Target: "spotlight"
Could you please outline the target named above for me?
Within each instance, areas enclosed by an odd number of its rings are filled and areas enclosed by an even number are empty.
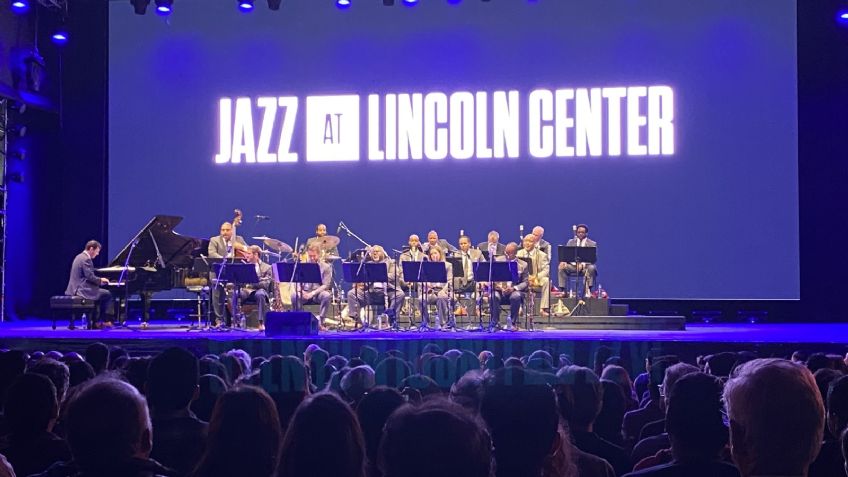
[[[351,5],[351,0],[336,0],[336,6],[340,9],[346,9],[350,7]]]
[[[848,8],[843,8],[837,12],[837,22],[844,26],[848,26]]]
[[[280,9],[281,3],[282,0],[268,0],[268,8],[271,10],[276,11]]]
[[[145,15],[147,8],[150,3],[150,0],[129,0],[134,9],[135,14],[140,15]]]
[[[238,2],[238,7],[240,11],[245,12],[249,12],[253,11],[254,7],[254,0],[237,0]]]
[[[27,13],[30,7],[28,0],[15,0],[11,2],[11,8],[14,13],[21,14]]]
[[[446,0],[451,4],[457,4],[461,3],[462,0]]]
[[[418,0],[403,0],[404,4],[408,6],[413,6],[417,4],[418,2]]]
[[[52,42],[58,46],[64,46],[69,40],[69,36],[67,31],[63,28],[59,28],[51,37]]]
[[[172,12],[173,0],[155,0],[157,14],[164,16],[169,16]]]
[[[393,6],[395,2],[394,0],[383,0],[383,5],[386,6]]]

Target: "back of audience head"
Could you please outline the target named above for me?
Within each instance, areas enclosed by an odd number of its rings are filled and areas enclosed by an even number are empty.
[[[121,369],[126,362],[129,358],[129,353],[123,348],[119,346],[111,346],[109,349],[109,353],[108,370],[116,370]]]
[[[371,346],[365,345],[360,348],[359,353],[359,358],[366,364],[372,367],[376,365],[378,359],[379,353],[377,349]]]
[[[327,364],[330,365],[337,370],[340,370],[348,365],[348,359],[340,355],[335,355],[328,358]]]
[[[493,474],[492,443],[484,424],[477,417],[458,406],[442,400],[418,406],[404,406],[391,415],[385,427],[385,435],[380,447],[380,468],[386,477],[427,477],[437,475],[445,477],[488,477]]]
[[[375,386],[375,372],[369,365],[362,365],[351,369],[342,379],[340,384],[343,394],[350,403],[357,403],[369,390]]]
[[[332,393],[319,393],[309,397],[297,408],[283,441],[279,469],[277,475],[281,477],[301,477],[307,475],[314,477],[360,477],[364,476],[365,450],[362,433],[356,416],[348,404]],[[332,452],[334,459],[327,458],[328,452]]]
[[[209,422],[209,431],[204,454],[201,458],[194,475],[198,477],[223,476],[267,477],[276,469],[282,437],[280,424],[274,403],[270,396],[260,388],[254,386],[240,385],[224,392],[218,399]]]
[[[67,438],[75,462],[82,469],[98,469],[109,468],[133,458],[147,458],[152,446],[152,429],[145,399],[132,385],[116,379],[101,377],[88,382],[70,398],[65,418]]]
[[[28,372],[42,375],[47,377],[52,382],[56,389],[56,396],[57,402],[61,405],[68,391],[70,378],[70,372],[67,365],[54,359],[44,357],[36,363],[29,367]]]
[[[635,391],[633,383],[626,369],[617,365],[610,365],[605,367],[603,372],[600,377],[602,379],[608,380],[613,382],[620,386],[627,399],[635,398]]]
[[[5,401],[7,391],[14,379],[23,374],[26,368],[27,359],[26,354],[18,350],[11,350],[0,353],[0,409]]]
[[[508,357],[504,362],[504,367],[511,367],[524,368],[524,364],[519,357]]]
[[[740,366],[725,386],[724,394],[730,421],[731,448],[734,460],[743,476],[758,475],[806,475],[807,468],[816,456],[821,445],[824,425],[824,408],[821,397],[811,373],[805,368],[789,361],[777,359],[757,359]]]
[[[834,369],[828,368],[821,368],[813,373],[814,379],[823,401],[827,404],[826,400],[831,382],[840,377],[843,376],[843,373]]]
[[[403,392],[407,388],[415,390],[423,397],[428,397],[442,394],[441,393],[441,389],[437,383],[430,377],[422,374],[413,374],[402,381],[400,387]]]
[[[323,387],[329,379],[332,372],[327,373],[326,365],[330,357],[326,351],[322,349],[318,349],[313,352],[309,362],[305,363],[308,369],[312,384],[316,387],[319,388]]]
[[[200,376],[198,397],[191,404],[190,408],[199,419],[206,422],[210,420],[214,407],[218,399],[227,389],[227,385],[223,379],[215,375],[208,374]]]
[[[820,369],[831,368],[831,361],[825,353],[812,353],[808,358],[806,362],[807,367],[811,373],[814,373]]]
[[[270,395],[275,403],[281,424],[285,429],[296,409],[309,393],[308,376],[305,364],[298,358],[294,356],[274,356],[260,367],[258,379],[259,385]]]
[[[231,385],[238,383],[242,376],[246,374],[246,370],[242,361],[237,357],[231,354],[226,354],[220,357],[220,363],[225,367],[230,386]]]
[[[190,403],[197,396],[199,375],[197,358],[188,350],[178,347],[172,347],[163,351],[152,359],[148,369],[147,396],[152,412],[169,412],[187,409]]]
[[[405,403],[405,399],[397,389],[381,386],[377,386],[370,391],[361,400],[356,408],[356,412],[363,434],[368,462],[370,468],[375,467],[377,462],[377,454],[385,423],[394,411]]]
[[[601,410],[595,420],[593,429],[599,436],[608,441],[621,445],[622,441],[622,428],[623,418],[627,410],[627,397],[619,384],[602,378],[601,383],[603,389]]]
[[[614,351],[610,347],[603,345],[599,346],[594,355],[594,362],[593,370],[596,375],[600,376],[603,370],[603,368],[607,360],[614,355]]]
[[[69,388],[73,388],[95,377],[96,375],[94,368],[86,361],[71,361],[67,363],[69,370]]]
[[[594,422],[600,412],[603,401],[603,388],[599,378],[591,369],[577,366],[567,366],[557,373],[558,383],[559,407],[563,416],[569,424],[572,431],[592,431]]]
[[[826,397],[827,421],[827,425],[830,432],[833,436],[840,436],[845,428],[848,427],[848,376],[842,376],[831,381],[828,390],[824,396]]]
[[[456,366],[450,359],[444,356],[434,356],[423,364],[422,369],[422,373],[432,378],[442,390],[447,391],[456,379]]]
[[[650,365],[649,378],[649,386],[648,390],[651,399],[654,403],[659,404],[661,391],[661,386],[665,378],[665,370],[672,365],[679,363],[679,359],[677,357],[669,356],[662,356],[654,359]]]
[[[150,357],[145,356],[143,357],[133,357],[128,360],[122,372],[125,380],[134,386],[144,395],[147,383],[148,371],[151,360]]]
[[[559,415],[555,393],[548,383],[548,378],[537,372],[514,367],[507,367],[489,374],[485,381],[480,411],[490,430],[495,449],[498,476],[538,475],[562,448],[559,431]]]
[[[684,376],[693,373],[701,372],[696,366],[685,363],[678,363],[666,368],[665,375],[661,388],[661,393],[663,398],[660,402],[664,409],[666,408],[670,394],[675,386],[676,382]]]
[[[45,432],[49,432],[58,417],[59,409],[55,387],[48,377],[40,374],[26,373],[17,377],[9,388],[5,408],[5,415],[13,438],[25,438],[38,435]]]
[[[728,442],[728,431],[723,419],[722,386],[718,378],[699,372],[694,372],[683,376],[675,382],[667,398],[666,427],[672,446],[672,451],[677,461],[717,459]]]
[[[218,357],[213,357],[205,356],[199,360],[199,374],[203,375],[206,374],[212,374],[220,377],[229,386],[233,384],[233,382],[225,365],[220,360]]]
[[[714,376],[721,377],[728,377],[739,359],[737,353],[733,352],[722,352],[705,357],[705,372]]]
[[[378,363],[374,370],[375,374],[375,384],[394,387],[398,387],[403,380],[412,374],[411,368],[407,362],[397,357],[389,356]]]
[[[449,395],[450,400],[469,410],[474,412],[478,412],[483,393],[484,373],[479,369],[466,372],[457,382],[452,385]]]
[[[96,342],[88,346],[85,351],[85,360],[91,365],[95,372],[96,375],[106,370],[109,362],[109,349],[104,343]]]

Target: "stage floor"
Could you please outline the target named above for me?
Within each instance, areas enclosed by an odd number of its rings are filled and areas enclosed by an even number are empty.
[[[723,351],[751,350],[763,357],[787,357],[795,350],[844,354],[848,348],[848,324],[687,324],[686,331],[630,330],[567,330],[532,332],[328,332],[313,336],[289,336],[269,338],[256,331],[188,331],[186,324],[154,322],[146,331],[136,325],[108,330],[67,330],[65,321],[58,322],[59,328],[52,330],[50,320],[28,320],[15,322],[0,323],[0,348],[13,348],[31,351],[40,350],[81,351],[92,342],[99,341],[126,349],[132,355],[150,354],[172,346],[183,346],[198,354],[219,353],[235,348],[241,348],[253,355],[301,355],[308,344],[317,343],[332,354],[353,355],[361,346],[370,345],[381,351],[397,349],[405,352],[407,356],[417,356],[428,343],[436,343],[443,349],[458,348],[477,352],[486,349],[502,356],[524,356],[538,349],[544,349],[556,355],[565,354],[574,362],[584,365],[591,364],[595,353],[600,346],[608,346],[631,367],[631,372],[641,372],[641,364],[647,354],[673,354],[693,363],[697,356]]]

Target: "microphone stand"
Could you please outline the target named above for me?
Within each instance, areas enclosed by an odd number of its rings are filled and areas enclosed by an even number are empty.
[[[429,326],[429,310],[427,310],[428,304],[428,288],[426,283],[421,282],[421,277],[424,259],[422,259],[419,263],[417,276],[416,287],[421,286],[419,301],[421,309],[421,320],[419,326],[418,331],[433,331]],[[424,321],[425,315],[427,316],[427,322]]]
[[[500,312],[499,305],[495,306],[496,296],[492,277],[494,257],[497,248],[496,244],[493,246],[489,246],[489,277],[488,281],[489,285],[490,311],[490,317],[489,332],[495,331],[495,325],[499,320],[499,316]]]
[[[121,307],[119,304],[117,312],[118,316],[117,325],[122,326],[129,317],[129,283],[124,281],[128,271],[129,263],[134,250],[139,243],[139,239],[135,239],[132,243],[127,255],[121,275],[119,276],[118,285],[124,287],[124,302],[126,317],[123,323],[120,319],[120,311]]]

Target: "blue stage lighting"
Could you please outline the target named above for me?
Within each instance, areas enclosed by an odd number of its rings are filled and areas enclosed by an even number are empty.
[[[417,4],[418,2],[418,0],[403,0],[404,4],[408,6],[413,6]]]
[[[61,46],[65,45],[69,40],[69,36],[66,30],[62,29],[58,29],[52,36],[51,39],[54,44]]]
[[[336,0],[336,6],[340,9],[345,9],[350,7],[351,5],[351,0]]]
[[[26,13],[29,9],[30,5],[28,0],[14,0],[11,4],[12,11],[18,14],[22,14]]]
[[[245,12],[250,12],[254,10],[254,0],[238,0],[238,7],[240,11]]]
[[[162,16],[169,16],[172,12],[173,0],[156,0],[156,13]]]
[[[840,9],[837,13],[837,22],[844,26],[848,26],[848,8]]]

